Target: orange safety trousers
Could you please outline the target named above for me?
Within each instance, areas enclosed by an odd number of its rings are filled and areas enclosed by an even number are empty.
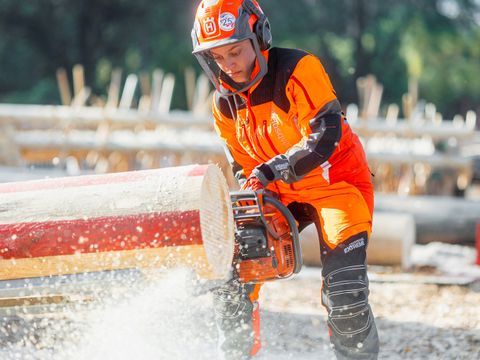
[[[280,200],[287,206],[293,202],[307,203],[313,206],[318,214],[319,224],[315,224],[323,237],[319,240],[331,249],[335,248],[341,243],[354,235],[364,232],[371,233],[374,198],[373,188],[371,180],[371,173],[366,165],[351,176],[351,182],[341,181],[325,187],[298,189],[290,187],[290,191],[279,192]],[[263,284],[256,284],[253,291],[249,295],[251,302],[257,304],[252,315],[254,339],[251,355],[255,355],[261,349],[260,332],[260,322],[258,302],[259,293]],[[272,184],[268,188],[273,191],[278,191],[278,185]]]

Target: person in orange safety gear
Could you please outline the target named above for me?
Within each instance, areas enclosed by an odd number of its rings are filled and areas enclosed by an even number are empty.
[[[319,234],[322,265],[322,302],[327,310],[330,339],[337,359],[378,359],[379,342],[373,314],[368,302],[369,291],[366,264],[366,249],[372,226],[373,202],[373,190],[370,173],[363,148],[358,138],[352,131],[342,111],[334,89],[319,59],[313,55],[300,50],[271,47],[272,39],[269,22],[256,0],[203,0],[198,7],[192,32],[193,53],[216,89],[213,107],[215,129],[226,145],[226,154],[242,189],[258,190],[264,188],[275,192],[296,218],[300,231],[313,222]],[[242,284],[233,276],[228,283],[214,290],[214,305],[220,336],[220,346],[223,356],[228,359],[248,359],[260,349],[258,293],[261,285]]]

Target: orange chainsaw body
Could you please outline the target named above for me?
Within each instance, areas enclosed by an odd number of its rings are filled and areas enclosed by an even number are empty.
[[[234,262],[235,270],[240,280],[245,283],[257,283],[287,278],[300,271],[302,262],[297,225],[290,211],[280,202],[270,195],[259,192],[250,192],[243,192],[231,193],[236,228],[235,237],[236,237]]]

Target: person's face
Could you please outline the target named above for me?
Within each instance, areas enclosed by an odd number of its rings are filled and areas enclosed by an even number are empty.
[[[254,67],[256,55],[250,40],[248,39],[231,45],[227,45],[212,49],[210,52],[214,60],[223,72],[227,74],[232,80],[238,83],[249,81],[251,73]]]

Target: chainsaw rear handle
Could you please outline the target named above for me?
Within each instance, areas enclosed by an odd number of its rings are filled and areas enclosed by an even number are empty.
[[[241,212],[247,210],[258,209],[258,215],[266,226],[266,229],[272,237],[276,238],[276,234],[268,225],[263,213],[263,204],[269,204],[273,206],[283,215],[287,222],[291,232],[293,246],[294,258],[295,259],[293,273],[296,274],[300,272],[303,264],[298,227],[294,217],[288,208],[282,203],[274,197],[276,193],[271,193],[268,191],[262,190],[254,191],[249,190],[245,191],[238,191],[230,192],[230,195],[233,205],[239,201],[254,201],[256,205],[249,205],[233,208],[234,214],[234,218],[238,219],[242,218]],[[246,217],[252,217],[251,213]]]

